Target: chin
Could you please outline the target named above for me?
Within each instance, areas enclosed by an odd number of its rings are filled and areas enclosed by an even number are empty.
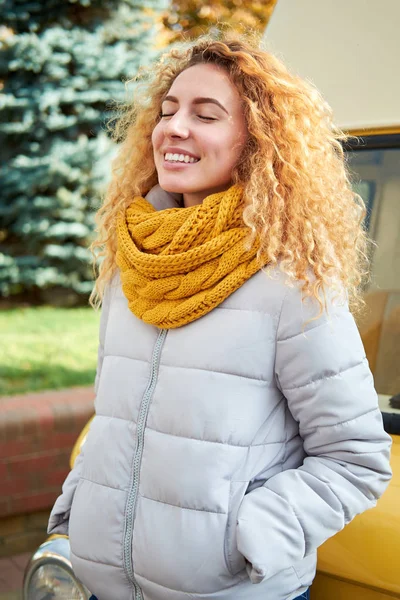
[[[198,189],[193,189],[184,184],[185,183],[174,182],[170,180],[162,178],[159,178],[159,184],[162,189],[167,192],[172,193],[184,194],[187,193],[195,193]]]

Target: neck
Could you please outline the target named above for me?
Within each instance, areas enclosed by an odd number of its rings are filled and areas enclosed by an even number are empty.
[[[183,194],[183,203],[185,208],[197,205],[202,203],[206,195],[199,197],[197,195],[193,194]]]
[[[184,207],[188,207],[197,205],[202,203],[206,197],[216,193],[228,190],[232,184],[230,181],[229,184],[218,186],[214,188],[195,193],[183,193],[183,199]]]

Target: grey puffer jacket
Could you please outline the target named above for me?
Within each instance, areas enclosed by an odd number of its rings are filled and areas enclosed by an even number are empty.
[[[390,479],[389,453],[390,437],[384,432],[372,378],[356,325],[346,306],[331,302],[328,315],[308,322],[319,311],[310,302],[302,303],[299,288],[287,286],[281,272],[271,278],[260,271],[208,315],[183,327],[167,331],[143,323],[130,312],[117,276],[108,288],[102,309],[95,415],[83,451],[63,487],[50,518],[49,533],[69,533],[73,566],[77,575],[100,600],[288,600],[297,596],[310,585],[315,573],[317,547],[342,528],[357,514],[375,505]],[[157,209],[174,205],[174,198],[158,192],[149,194]]]

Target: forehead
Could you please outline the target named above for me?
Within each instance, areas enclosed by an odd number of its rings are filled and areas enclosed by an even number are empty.
[[[210,64],[200,64],[191,67],[185,70],[176,77],[167,94],[175,96],[180,100],[188,100],[198,97],[210,97],[215,98],[221,102],[228,104],[240,103],[240,99],[239,94],[235,86],[231,81],[227,72],[222,68],[216,65]]]

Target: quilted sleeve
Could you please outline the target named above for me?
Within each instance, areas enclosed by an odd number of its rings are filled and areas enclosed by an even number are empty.
[[[76,460],[73,468],[68,475],[62,487],[62,493],[57,499],[50,514],[47,532],[50,534],[61,534],[68,535],[69,516],[75,491],[79,481],[84,457],[84,446],[81,451]],[[110,284],[105,293],[102,306],[100,322],[98,354],[97,367],[95,381],[95,394],[97,390],[101,372],[104,355],[104,350],[105,338],[110,302]]]
[[[389,459],[391,439],[384,431],[373,380],[356,324],[346,304],[330,301],[327,314],[315,320],[307,321],[317,314],[310,300],[302,303],[299,288],[288,288],[283,304],[277,334],[275,371],[278,385],[287,400],[289,410],[297,422],[307,456],[299,468],[286,470],[270,478],[265,484],[246,495],[238,514],[237,530],[239,550],[250,563],[249,574],[253,583],[257,583],[298,562],[314,551],[326,540],[340,530],[358,514],[375,505],[391,478]]]

